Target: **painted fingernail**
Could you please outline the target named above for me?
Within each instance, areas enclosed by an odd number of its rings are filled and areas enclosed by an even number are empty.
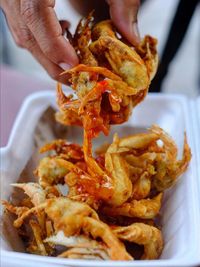
[[[72,68],[73,67],[69,64],[63,62],[58,65],[64,70],[68,70]]]
[[[133,31],[134,35],[138,38],[138,41],[140,41],[140,36],[137,22],[134,22],[133,25]]]

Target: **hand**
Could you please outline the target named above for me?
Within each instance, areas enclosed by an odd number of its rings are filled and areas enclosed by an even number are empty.
[[[60,24],[54,11],[55,1],[56,0],[1,0],[1,6],[5,14],[10,29],[15,41],[18,46],[28,49],[39,62],[47,71],[52,78],[64,82],[63,77],[59,77],[59,74],[64,70],[78,64],[78,58],[74,49],[62,35],[62,28],[69,26],[69,23],[65,21]]]
[[[137,15],[140,4],[140,0],[105,0],[107,1],[99,0],[69,0],[71,5],[83,16],[87,16],[91,10],[95,9],[95,16],[96,22],[107,19],[111,18],[114,24],[118,30],[128,41],[134,45],[136,45],[140,42],[140,38],[137,23]]]
[[[138,29],[137,20],[137,15],[140,4],[140,0],[107,0],[108,5],[109,3],[110,9],[110,15],[113,22],[119,31],[123,36],[127,38],[128,41],[134,45],[136,45],[140,42],[140,38]]]
[[[78,63],[78,58],[73,48],[63,36],[62,33],[65,28],[70,24],[66,21],[59,22],[54,11],[55,0],[1,0],[1,6],[6,16],[8,24],[15,41],[18,46],[28,49],[32,54],[47,71],[53,79],[65,82],[65,78],[59,75],[63,70],[70,68]],[[138,0],[106,0],[110,7],[110,15],[113,22],[120,32],[133,44],[138,44],[139,40],[140,40],[137,25],[137,14],[140,1]],[[92,0],[92,2],[95,8],[95,0]]]

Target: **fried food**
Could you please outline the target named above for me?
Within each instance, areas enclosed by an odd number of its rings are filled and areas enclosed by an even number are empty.
[[[64,252],[57,256],[63,258],[80,259],[100,260],[108,260],[110,259],[107,253],[103,249],[95,248],[75,248],[77,247],[69,249],[68,250]]]
[[[14,184],[10,184],[13,186],[24,190],[25,194],[27,194],[30,198],[30,199],[34,206],[37,206],[42,203],[46,200],[46,193],[41,186],[37,183],[16,183]]]
[[[55,157],[52,158],[48,157],[44,157],[40,162],[36,172],[39,178],[39,184],[44,188],[45,188],[54,184],[57,184],[69,171],[69,170],[65,164],[63,164],[63,160],[61,158]]]
[[[43,242],[42,234],[41,229],[38,223],[33,220],[29,220],[31,221],[29,223],[32,229],[34,236],[35,241],[37,246],[36,250],[38,251],[40,255],[48,255],[47,250],[46,252],[45,246]]]
[[[44,147],[40,148],[40,153],[44,153],[49,151],[53,151],[56,156],[64,156],[64,157],[72,162],[76,162],[82,160],[83,160],[84,156],[83,155],[83,151],[81,146],[77,144],[73,144],[69,143],[64,140],[60,139],[61,140],[56,140],[43,146]]]
[[[158,60],[156,46],[157,40],[147,35],[137,47],[132,47],[119,36],[111,21],[107,20],[92,26],[92,12],[88,17],[80,21],[73,37],[68,31],[68,38],[74,47],[79,57],[80,64],[70,70],[66,71],[61,75],[69,74],[69,81],[76,95],[65,96],[59,83],[57,87],[57,100],[59,111],[56,115],[57,120],[66,125],[77,125],[83,127],[83,145],[73,144],[63,140],[55,140],[40,149],[40,153],[47,153],[40,161],[34,174],[37,182],[33,183],[16,183],[11,185],[23,190],[25,196],[17,207],[13,203],[2,201],[6,211],[13,213],[14,219],[13,225],[17,229],[19,234],[27,237],[26,246],[27,252],[35,254],[77,259],[114,260],[133,260],[134,258],[128,251],[127,242],[140,247],[144,250],[139,259],[156,259],[161,255],[163,248],[163,238],[157,222],[161,208],[164,191],[174,185],[182,173],[186,171],[191,159],[191,153],[185,133],[182,159],[177,159],[178,149],[172,138],[162,129],[158,126],[154,125],[144,133],[136,134],[120,138],[117,134],[114,134],[112,143],[99,148],[95,156],[92,145],[92,140],[101,132],[108,136],[111,124],[121,124],[128,119],[133,108],[144,99],[157,68]],[[68,193],[64,193],[61,187],[68,188]]]
[[[115,260],[129,260],[133,258],[126,251],[125,247],[117,238],[112,232],[108,225],[102,222],[91,217],[78,215],[69,215],[71,216],[66,216],[61,219],[59,223],[57,222],[56,226],[56,230],[58,231],[62,230],[66,236],[74,235],[75,234],[80,233],[81,229],[86,235],[90,235],[95,239],[100,238],[107,248],[107,252],[110,257],[110,259]]]
[[[135,200],[135,199],[129,202],[125,202],[122,206],[116,207],[107,207],[105,206],[102,210],[103,213],[112,216],[120,216],[135,217],[143,219],[151,219],[155,218],[158,214],[160,210],[161,206],[162,194],[162,192],[155,197],[151,199],[147,199]]]
[[[170,136],[159,127],[155,125],[153,125],[150,129],[152,132],[157,133],[160,135],[160,139],[163,143],[164,153],[158,153],[156,160],[155,167],[155,172],[156,172],[152,179],[154,187],[159,191],[162,191],[168,188],[174,184],[177,180],[178,176],[179,176],[184,172],[185,172],[187,168],[192,156],[191,151],[187,142],[186,133],[184,136],[184,144],[182,158],[179,160],[177,160],[177,148],[174,142]]]
[[[63,231],[58,231],[56,234],[49,237],[44,240],[44,242],[48,242],[52,243],[56,245],[60,245],[65,246],[71,248],[75,247],[78,248],[102,248],[103,250],[103,246],[97,242],[97,241],[85,236],[85,235],[74,236],[66,237]]]
[[[93,41],[90,45],[90,49],[93,53],[99,57],[104,57],[112,70],[113,71],[122,78],[122,80],[126,82],[131,88],[136,89],[140,92],[147,89],[150,81],[148,75],[146,66],[141,58],[136,51],[132,49],[117,38],[113,30],[113,26],[111,21],[104,21],[99,23],[93,28],[94,35]]]
[[[78,99],[65,96],[59,83],[57,90],[57,101],[60,111],[56,116],[59,121],[66,125],[83,125],[83,128],[87,131],[91,138],[96,137],[101,131],[107,136],[111,124],[120,124],[128,120],[133,107],[143,100],[147,93],[151,81],[155,75],[158,63],[158,57],[156,47],[157,41],[150,36],[146,36],[138,47],[133,47],[123,42],[122,38],[119,38],[116,29],[110,20],[103,21],[93,26],[92,23],[92,12],[86,19],[82,19],[79,24],[73,37],[71,36],[70,41],[75,48],[79,57],[80,65],[62,73],[70,75],[69,81]]]
[[[63,231],[66,236],[70,236],[79,233],[82,229],[86,235],[90,234],[94,239],[101,238],[103,242],[107,245],[108,249],[108,253],[112,259],[117,260],[122,259],[126,260],[131,258],[125,249],[123,245],[115,236],[107,225],[100,221],[99,222],[98,216],[95,211],[90,208],[87,204],[73,201],[66,198],[61,198],[59,199],[49,200],[45,208],[45,211],[50,218],[54,223],[55,231]]]
[[[110,173],[113,179],[112,180],[113,185],[114,189],[114,193],[107,203],[110,205],[115,206],[119,206],[125,202],[131,197],[132,191],[132,185],[131,181],[129,177],[128,167],[125,161],[122,157],[121,155],[113,153],[112,154],[108,152],[109,148],[105,155],[105,168],[108,173]]]
[[[160,230],[153,226],[148,225],[143,223],[135,223],[126,227],[122,227],[118,226],[117,227],[113,227],[113,231],[117,236],[119,239],[128,241],[133,242],[137,244],[145,246],[144,247],[144,254],[142,255],[142,259],[148,260],[153,259],[155,259],[159,257],[162,251],[163,247],[163,240],[162,235]]]
[[[3,200],[2,202],[1,200],[2,205],[4,205],[5,209],[11,213],[12,213],[18,216],[19,217],[21,216],[28,211],[29,211],[29,208],[27,207],[18,207],[13,205],[7,201]]]
[[[40,152],[53,151],[54,155],[42,159],[35,173],[39,178],[38,183],[24,183],[12,185],[24,190],[32,205],[17,207],[5,201],[2,202],[6,210],[16,215],[14,226],[19,229],[28,223],[32,228],[33,236],[26,251],[42,255],[56,255],[60,257],[90,259],[96,259],[129,260],[134,258],[126,250],[123,241],[128,241],[144,246],[144,253],[141,259],[157,259],[161,253],[163,248],[162,232],[156,227],[155,221],[161,209],[163,191],[174,184],[181,173],[185,171],[191,158],[191,153],[185,135],[182,159],[177,160],[178,149],[171,137],[157,126],[153,125],[147,133],[120,138],[115,134],[112,143],[101,149],[97,157],[93,156],[91,141],[86,132],[83,147],[74,144],[70,144],[63,140],[57,140],[43,147]],[[63,180],[69,187],[69,194],[65,196],[58,194],[56,187]],[[127,221],[126,226],[109,224],[100,220],[106,216],[113,218],[113,222]],[[66,248],[61,254],[56,249],[56,245],[60,245]],[[132,223],[127,218],[131,218],[136,222]],[[149,219],[152,223],[149,226]]]

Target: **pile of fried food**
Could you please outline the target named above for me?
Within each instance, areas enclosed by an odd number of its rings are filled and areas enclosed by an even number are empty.
[[[68,32],[68,38],[75,48],[81,63],[76,67],[64,73],[68,75],[76,96],[65,96],[59,83],[57,90],[57,100],[60,111],[56,115],[57,120],[66,125],[77,125],[82,126],[84,131],[83,146],[70,143],[64,140],[56,140],[42,147],[40,153],[50,153],[41,160],[35,173],[36,183],[17,183],[12,185],[23,190],[25,194],[20,206],[15,206],[7,201],[3,201],[6,210],[16,215],[13,226],[19,229],[19,233],[26,244],[28,252],[43,255],[48,255],[69,258],[109,260],[157,259],[161,254],[163,247],[162,233],[157,224],[157,217],[161,208],[163,192],[174,184],[180,176],[187,168],[192,155],[185,136],[182,158],[177,160],[177,147],[171,137],[158,126],[153,125],[147,132],[121,138],[116,133],[111,144],[103,145],[94,153],[92,149],[92,139],[102,132],[107,135],[111,124],[120,124],[128,119],[134,106],[141,102],[147,93],[150,82],[156,72],[157,62],[156,40],[147,35],[138,47],[132,47],[121,38],[110,21],[103,21],[93,26],[91,13],[88,18],[81,20],[73,37]],[[65,186],[69,187],[67,196],[63,191]],[[137,250],[140,256],[135,256]]]

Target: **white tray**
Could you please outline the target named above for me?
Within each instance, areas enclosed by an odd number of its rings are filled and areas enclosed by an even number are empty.
[[[193,157],[188,170],[182,177],[174,187],[166,192],[164,198],[164,204],[162,210],[162,216],[163,232],[165,244],[163,252],[159,260],[143,261],[130,261],[124,262],[76,260],[34,255],[12,251],[7,241],[2,239],[2,249],[1,254],[3,266],[35,266],[36,262],[40,266],[94,266],[119,266],[123,267],[140,266],[196,266],[200,264],[200,211],[199,207],[200,201],[200,186],[199,188],[200,174],[199,139],[200,131],[199,133],[198,119],[195,113],[198,108],[184,97],[179,95],[149,94],[143,103],[136,108],[128,122],[120,126],[113,127],[112,132],[116,131],[121,135],[130,134],[133,129],[148,127],[155,123],[167,131],[175,140],[182,153],[183,134],[186,129],[189,144],[192,150]],[[29,96],[25,101],[18,115],[12,130],[7,146],[1,149],[1,198],[4,199],[9,197],[11,191],[9,184],[15,182],[31,156],[33,147],[33,136],[35,128],[40,117],[48,106],[56,107],[55,100],[55,94],[51,92],[41,92]]]

